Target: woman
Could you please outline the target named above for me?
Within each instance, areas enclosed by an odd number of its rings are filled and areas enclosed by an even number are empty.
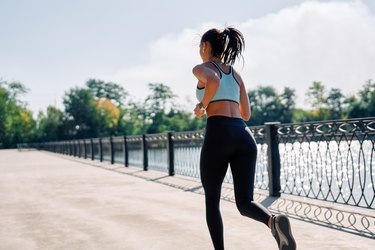
[[[199,101],[194,110],[195,116],[201,119],[206,112],[207,118],[207,123],[200,161],[201,180],[205,193],[206,219],[213,244],[216,249],[224,249],[223,230],[223,225],[219,207],[222,183],[227,171],[229,163],[233,178],[236,204],[239,211],[243,216],[249,217],[265,224],[271,229],[280,249],[296,249],[296,244],[291,233],[290,223],[287,217],[283,215],[273,216],[265,207],[253,201],[253,190],[257,152],[257,146],[252,134],[245,123],[251,116],[250,106],[245,86],[241,77],[232,67],[236,59],[241,56],[245,44],[243,36],[238,30],[230,27],[221,32],[217,29],[208,30],[201,39],[199,52],[203,62],[193,68],[193,73],[198,80],[196,93]]]

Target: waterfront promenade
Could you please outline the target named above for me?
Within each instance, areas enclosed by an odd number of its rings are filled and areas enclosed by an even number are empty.
[[[199,180],[180,176],[169,177],[166,173],[151,171],[146,172],[139,168],[132,167],[126,168],[120,165],[81,159],[42,151],[30,151],[0,150],[0,249],[8,250],[27,249],[56,249],[83,250],[87,249],[110,250],[118,249],[135,250],[142,249],[185,250],[203,250],[212,248],[204,216],[204,198]],[[237,211],[234,203],[223,199],[221,204],[225,228],[225,239],[226,249],[240,250],[244,249],[261,249],[270,250],[277,249],[276,243],[268,229],[264,225],[241,216]],[[299,220],[291,219],[293,230],[299,249],[303,250],[356,249],[373,249],[375,241],[369,238],[317,225]]]

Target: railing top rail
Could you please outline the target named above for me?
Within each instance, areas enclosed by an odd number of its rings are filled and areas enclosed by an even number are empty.
[[[168,138],[168,132],[164,132],[166,133],[162,133],[148,134],[144,135],[146,136],[146,140],[151,141],[167,140]]]
[[[370,117],[370,118],[353,119],[343,120],[325,121],[313,122],[309,122],[294,124],[284,124],[276,125],[278,128],[278,132],[279,136],[285,136],[294,135],[298,136],[321,135],[329,135],[352,134],[375,134],[375,118]]]
[[[115,142],[120,142],[124,140],[124,136],[114,136],[116,137],[112,137],[112,140]]]
[[[196,130],[198,131],[193,131],[179,132],[175,132],[173,135],[173,139],[179,141],[177,140],[182,140],[199,139],[203,139],[204,135],[204,130]]]
[[[93,143],[99,143],[100,138],[92,138]]]
[[[279,126],[298,125],[313,124],[315,124],[320,123],[318,124],[325,123],[338,123],[343,122],[348,123],[352,122],[365,121],[375,121],[375,117],[365,117],[363,118],[356,118],[344,119],[332,120],[314,121],[305,122],[295,123],[285,123],[277,125]]]
[[[131,136],[127,136],[126,140],[129,142],[143,141],[142,140],[142,135],[129,135]]]

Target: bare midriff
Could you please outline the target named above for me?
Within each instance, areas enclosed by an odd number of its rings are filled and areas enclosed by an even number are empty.
[[[242,117],[239,110],[239,104],[235,102],[227,101],[216,101],[218,102],[213,102],[209,104],[206,110],[207,118],[211,116],[223,116],[235,118],[242,118]]]

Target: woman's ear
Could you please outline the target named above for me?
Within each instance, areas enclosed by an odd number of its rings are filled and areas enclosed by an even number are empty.
[[[207,48],[207,42],[202,42],[201,45],[202,47],[202,51],[204,54]]]

